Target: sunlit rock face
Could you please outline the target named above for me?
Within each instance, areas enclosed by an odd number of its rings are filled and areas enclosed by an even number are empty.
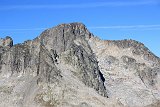
[[[13,41],[10,36],[0,40],[0,106],[5,107],[5,106],[10,107],[153,107],[159,107],[160,91],[160,59],[151,52],[143,44],[133,40],[123,40],[115,41],[101,40],[88,31],[88,29],[81,23],[72,23],[68,24],[62,24],[46,30],[39,36],[33,40],[28,40],[21,44],[13,45]]]

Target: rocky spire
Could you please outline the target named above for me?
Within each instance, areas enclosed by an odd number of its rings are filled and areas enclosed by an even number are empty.
[[[3,39],[4,38],[0,38],[0,46],[7,47],[12,47],[13,45],[13,41],[11,37],[7,36]]]

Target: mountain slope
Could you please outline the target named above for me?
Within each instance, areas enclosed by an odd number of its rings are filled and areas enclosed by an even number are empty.
[[[96,55],[99,62],[100,71],[101,71],[105,78],[105,85],[108,90],[110,93],[109,97],[115,97],[121,101],[123,105],[130,106],[144,106],[159,101],[159,96],[160,84],[159,80],[160,68],[160,59],[150,52],[143,44],[133,40],[110,41],[104,41],[97,38],[93,38],[89,40],[90,46],[91,46],[93,51]]]
[[[142,107],[157,104],[160,98],[160,85],[159,81],[160,63],[160,59],[152,53],[142,44],[133,40],[111,41],[104,41],[97,38],[87,30],[87,28],[82,23],[72,23],[68,24],[62,24],[46,30],[38,37],[33,40],[28,40],[21,44],[13,45],[13,41],[9,36],[4,39],[0,39],[0,93],[0,97],[0,106],[15,107],[61,107],[110,107],[114,106],[119,107],[129,106],[134,107],[140,106]]]

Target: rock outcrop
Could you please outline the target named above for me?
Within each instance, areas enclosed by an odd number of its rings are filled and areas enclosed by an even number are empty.
[[[13,45],[13,41],[9,36],[4,39],[0,39],[0,97],[0,106],[14,107],[12,106],[21,107],[62,107],[110,107],[114,106],[119,107],[129,106],[142,107],[159,104],[158,102],[160,98],[160,77],[160,59],[151,52],[143,44],[133,40],[109,41],[103,41],[93,36],[82,23],[72,23],[68,24],[62,24],[46,30],[39,36],[33,40],[28,40],[21,44]]]
[[[8,47],[6,46],[11,47],[13,46],[13,41],[11,37],[7,36],[7,37],[3,39],[1,37],[0,40],[0,46],[4,47]]]

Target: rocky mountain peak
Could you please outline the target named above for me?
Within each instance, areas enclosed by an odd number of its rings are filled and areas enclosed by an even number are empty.
[[[93,36],[88,30],[85,26],[84,24],[80,23],[71,23],[69,24],[61,24],[55,27],[48,29],[41,33],[41,35],[33,40],[32,43],[37,44],[35,45],[40,45],[40,44],[44,45],[50,50],[52,48],[56,49],[57,52],[60,53],[70,48],[71,44],[73,44],[73,43],[76,39],[80,40],[79,39],[87,40]]]
[[[66,23],[55,26],[57,27],[54,27],[59,29],[60,28],[69,28],[69,27],[73,29],[77,29],[86,30],[87,29],[85,25],[83,23],[75,22],[76,23],[72,23],[66,24]]]
[[[127,106],[132,107],[143,107],[157,104],[158,107],[160,96],[159,90],[160,82],[159,83],[160,67],[159,58],[149,51],[149,49],[139,42],[132,40],[102,40],[98,39],[81,23],[71,23],[67,24],[61,24],[44,31],[35,39],[23,42],[25,43],[13,45],[13,40],[9,37],[0,40],[0,95],[3,96],[0,100],[0,106],[15,106],[20,107],[24,106],[43,107],[110,107],[114,106],[119,107],[123,107]]]

